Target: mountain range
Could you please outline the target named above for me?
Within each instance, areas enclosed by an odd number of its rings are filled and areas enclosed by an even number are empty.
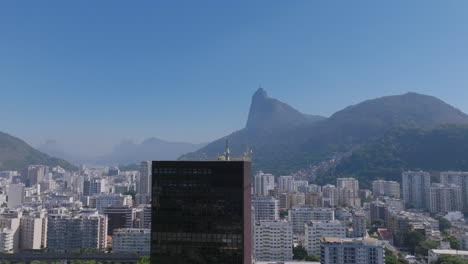
[[[131,141],[124,141],[115,147],[111,153],[91,160],[95,164],[126,164],[137,163],[143,160],[168,159],[215,159],[225,151],[226,137],[230,143],[231,157],[248,155],[252,158],[254,170],[261,170],[278,175],[294,174],[322,184],[333,183],[336,177],[350,176],[359,178],[365,187],[371,179],[380,178],[398,180],[402,170],[420,169],[429,170],[468,170],[468,146],[468,115],[448,104],[434,97],[410,92],[402,95],[387,96],[362,102],[345,108],[328,117],[304,114],[289,105],[269,96],[265,90],[260,88],[253,95],[245,127],[210,143],[197,145],[188,143],[168,142],[155,138],[150,138],[138,144]],[[79,159],[63,152],[57,142],[49,141],[39,147],[45,154],[31,147],[21,140],[0,132],[0,169],[18,169],[30,164],[59,165],[66,168],[75,168],[64,160],[51,157],[55,156],[75,161]]]
[[[348,156],[374,140],[384,135],[393,129],[402,127],[424,129],[431,129],[446,124],[468,124],[468,115],[440,100],[431,96],[414,93],[408,93],[401,95],[381,97],[344,108],[328,118],[303,114],[286,104],[269,97],[263,89],[259,89],[253,96],[246,126],[242,129],[215,141],[196,151],[182,156],[181,159],[187,159],[208,157],[215,158],[218,153],[223,153],[225,147],[224,138],[230,138],[232,156],[241,156],[248,147],[253,151],[251,157],[255,169],[267,171],[278,175],[291,174],[301,169],[317,165],[324,161],[332,159],[337,155]],[[317,176],[326,177],[327,173],[323,173]]]
[[[62,159],[52,157],[35,149],[22,140],[5,133],[0,132],[0,170],[20,170],[24,168],[29,165],[45,165],[53,167],[58,166],[62,167],[68,170],[76,170],[77,167]]]
[[[145,140],[138,144],[130,140],[124,140],[115,146],[110,153],[96,157],[89,157],[71,154],[65,151],[61,145],[56,140],[48,140],[37,149],[52,156],[61,157],[72,162],[77,164],[112,165],[122,165],[137,164],[144,160],[175,160],[181,155],[188,152],[194,151],[204,146],[206,144],[195,144],[183,142],[170,142],[153,137]]]

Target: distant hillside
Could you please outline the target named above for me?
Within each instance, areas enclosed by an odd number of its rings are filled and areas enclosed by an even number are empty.
[[[428,128],[450,123],[461,124],[468,124],[468,116],[457,109],[434,97],[415,93],[384,97],[366,101],[356,105],[350,106],[334,114],[329,118],[316,117],[308,119],[306,115],[302,114],[288,105],[275,99],[269,98],[263,90],[259,90],[254,94],[246,127],[228,136],[230,138],[233,155],[241,155],[249,145],[253,151],[252,157],[254,164],[254,168],[278,174],[290,173],[317,163],[329,158],[336,153],[348,152],[355,149],[394,128],[402,126]],[[214,157],[224,151],[224,140],[220,139],[195,152],[182,156],[182,159],[205,157]]]
[[[138,164],[142,161],[147,160],[175,160],[181,155],[188,152],[194,151],[204,146],[204,144],[196,144],[181,142],[173,142],[165,141],[154,137],[145,140],[139,144],[127,140],[114,147],[113,151],[111,153],[98,158],[91,161],[97,164],[120,164],[124,165],[131,164]]]
[[[402,127],[393,129],[381,137],[377,138],[366,144],[360,149],[352,153],[352,155],[344,159],[335,168],[318,176],[317,182],[322,183],[333,182],[337,177],[344,176],[356,177],[361,181],[363,186],[369,187],[369,181],[379,178],[391,180],[401,181],[401,173],[405,170],[426,170],[433,171],[456,170],[468,170],[468,125],[443,125],[435,128],[408,128]]]
[[[27,143],[17,138],[2,132],[0,132],[0,170],[20,170],[25,167],[29,165],[36,165],[59,166],[64,168],[68,170],[76,170],[77,167],[64,160],[52,157],[37,150],[28,145]]]

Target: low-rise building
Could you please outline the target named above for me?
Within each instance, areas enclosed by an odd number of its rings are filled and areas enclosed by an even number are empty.
[[[119,253],[130,253],[134,252],[141,253],[150,253],[151,238],[151,234],[150,229],[128,228],[124,228],[122,229],[118,229],[114,230],[113,239],[113,251]]]
[[[348,263],[357,264],[385,264],[385,259],[384,250],[379,241],[371,238],[360,238],[348,239],[332,237],[326,237],[321,239],[321,264],[350,264]]]
[[[279,261],[292,260],[293,254],[293,233],[291,224],[283,220],[276,221],[267,221],[257,222],[254,227],[254,259],[261,261]]]

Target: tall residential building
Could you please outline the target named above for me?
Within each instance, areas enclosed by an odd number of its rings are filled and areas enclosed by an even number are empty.
[[[291,192],[295,192],[294,187],[295,187],[294,182],[295,182],[293,177],[291,176],[279,176],[278,179],[278,188],[284,191]]]
[[[278,200],[270,196],[255,196],[253,197],[252,198],[252,204],[254,217],[255,221],[272,220],[278,220],[279,218],[279,205]]]
[[[440,180],[442,184],[455,184],[462,187],[462,193],[463,211],[468,214],[468,172],[452,171],[448,171],[446,172],[441,172],[440,175]]]
[[[144,161],[140,163],[140,176],[139,181],[137,187],[137,192],[140,194],[146,194],[151,195],[151,187],[152,183],[151,170],[151,161]]]
[[[25,191],[25,187],[22,183],[18,183],[16,184],[11,184],[9,185],[7,194],[8,198],[7,206],[10,208],[14,208],[22,205],[24,201]]]
[[[338,197],[339,205],[344,207],[348,207],[359,208],[361,205],[361,200],[360,200],[358,191],[348,188],[339,188],[338,191]]]
[[[317,207],[323,207],[323,197],[321,192],[310,192],[305,194],[305,204],[310,206]]]
[[[86,196],[90,196],[106,192],[105,190],[105,186],[106,184],[104,179],[98,179],[94,178],[96,179],[88,179],[83,182],[83,195]]]
[[[305,223],[312,221],[328,221],[336,219],[334,215],[334,210],[330,208],[315,208],[300,207],[289,210],[288,215],[289,222],[292,224],[294,234],[304,234],[305,230]]]
[[[294,183],[294,188],[296,192],[298,192],[305,193],[309,191],[309,185],[308,181],[304,180],[296,180]]]
[[[270,190],[274,190],[275,185],[274,176],[271,174],[266,174],[262,172],[258,172],[254,177],[254,194],[257,195],[261,195],[266,196],[268,195]]]
[[[25,186],[30,187],[39,184],[44,178],[47,173],[48,175],[49,169],[47,166],[41,165],[31,165],[26,168],[26,180],[25,178],[27,185]]]
[[[157,259],[159,264],[212,263],[235,264],[250,264],[252,255],[251,224],[251,163],[247,161],[153,161],[152,166],[153,184],[152,207],[152,229],[151,258]]]
[[[24,250],[37,250],[41,249],[46,248],[47,226],[47,217],[45,216],[45,212],[32,212],[27,215],[23,215],[20,220],[20,248]]]
[[[120,253],[132,253],[134,252],[146,254],[150,253],[151,237],[151,233],[150,229],[128,228],[121,229],[115,229],[112,239],[113,245],[113,252]]]
[[[324,237],[337,237],[342,238],[346,237],[346,226],[339,221],[333,220],[335,221],[312,221],[305,224],[305,247],[308,253],[308,254],[312,254],[319,255],[320,253],[320,239]]]
[[[421,171],[417,172],[407,171],[402,173],[403,198],[405,203],[413,206],[416,208],[428,208],[429,204],[429,197],[428,193],[431,182],[430,175],[428,172]]]
[[[254,227],[254,257],[256,261],[283,261],[292,260],[293,254],[293,236],[292,227],[289,222],[282,220],[278,220],[276,221],[267,221],[257,222]]]
[[[462,190],[461,186],[453,184],[432,184],[429,190],[429,208],[431,213],[445,213],[455,211],[462,211],[463,207],[462,198]]]
[[[283,210],[285,209],[289,209],[291,207],[291,203],[289,193],[285,192],[283,193],[279,193],[278,195],[279,205],[279,209]]]
[[[400,185],[398,182],[392,181],[377,180],[372,182],[372,191],[375,196],[387,196],[395,198],[400,198]]]
[[[13,237],[13,251],[15,251],[19,250],[20,238],[20,220],[22,216],[22,215],[21,211],[12,210],[12,211],[3,212],[0,216],[0,229],[6,228],[10,230],[11,230]]]
[[[325,207],[333,207],[338,205],[338,189],[333,185],[328,184],[328,185],[323,186],[322,189],[323,203]]]
[[[353,230],[353,234],[352,232],[353,237],[365,237],[367,236],[366,221],[366,215],[363,213],[355,213],[353,216],[352,224]]]
[[[13,253],[14,248],[13,247],[14,239],[14,235],[12,230],[7,228],[0,228],[0,253]]]
[[[353,178],[338,178],[337,181],[337,185],[336,187],[340,189],[341,188],[345,188],[353,190],[357,193],[357,192],[359,189],[359,183],[357,179]]]
[[[383,246],[378,242],[380,241],[370,238],[347,239],[332,237],[326,237],[321,239],[321,253],[320,264],[350,264],[348,263],[356,264],[385,264],[385,258]]]
[[[51,250],[62,250],[69,251],[84,248],[93,248],[101,251],[106,249],[107,245],[107,217],[99,214],[80,214],[76,215],[66,214],[52,214],[48,216],[47,235],[47,248]]]
[[[103,209],[103,214],[107,216],[108,220],[108,228],[107,233],[112,236],[114,234],[114,230],[124,228],[133,228],[133,223],[135,216],[135,210],[128,206],[110,206]]]
[[[297,192],[299,193],[289,193],[289,197],[290,207],[301,206],[305,205],[305,194],[303,193]]]
[[[370,203],[370,218],[371,222],[378,219],[384,220],[387,218],[388,210],[388,205],[380,201],[375,201]]]

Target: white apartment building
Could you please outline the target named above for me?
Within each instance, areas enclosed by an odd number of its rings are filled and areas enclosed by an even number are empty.
[[[278,188],[281,190],[289,192],[293,192],[298,191],[294,189],[295,185],[294,184],[295,181],[293,177],[291,176],[279,176],[278,181]]]
[[[347,239],[332,237],[326,237],[321,239],[321,264],[350,264],[348,263],[357,264],[385,264],[385,259],[384,250],[379,241],[371,238],[361,238]]]
[[[254,177],[254,193],[255,195],[259,195],[268,196],[269,192],[269,190],[274,190],[275,185],[274,176],[271,174],[266,174],[262,172],[258,172]]]
[[[357,192],[359,189],[359,183],[357,179],[353,178],[338,178],[337,181],[337,185],[336,187],[340,189],[341,188],[345,188],[353,190]]]
[[[398,182],[392,181],[378,180],[372,182],[372,191],[375,197],[376,196],[387,196],[395,198],[400,198],[400,185]]]
[[[462,190],[463,212],[468,212],[468,172],[454,171],[448,171],[446,172],[441,172],[440,175],[440,180],[442,184],[455,184],[459,186],[461,186]]]
[[[150,229],[128,228],[119,229],[115,230],[112,238],[113,244],[113,252],[124,253],[130,253],[134,252],[143,253],[150,253],[151,238],[151,234]]]
[[[1,228],[0,231],[0,253],[13,253],[13,251],[14,235],[12,230],[7,228]]]
[[[6,228],[10,230],[12,230],[11,231],[13,235],[13,251],[15,252],[19,249],[20,239],[20,219],[22,215],[20,212],[16,211],[11,211],[7,212],[4,212],[4,213],[0,215],[0,229]]]
[[[8,200],[7,204],[8,208],[15,208],[22,205],[24,201],[25,191],[25,187],[22,183],[19,183],[15,184],[10,184],[8,188],[7,197],[8,195]]]
[[[255,221],[274,220],[278,220],[279,218],[279,205],[278,200],[273,197],[269,196],[256,196],[252,197],[253,216],[255,220]]]
[[[416,208],[429,208],[429,188],[431,183],[430,174],[427,172],[422,171],[416,172],[411,171],[407,171],[402,173],[403,198],[406,204],[410,204]]]
[[[292,225],[294,234],[304,234],[305,230],[305,226],[304,224],[310,221],[329,221],[335,219],[334,210],[330,208],[317,208],[300,207],[289,210],[288,215],[289,221]]]
[[[256,223],[254,227],[254,258],[258,261],[283,261],[292,260],[293,254],[293,237],[291,224],[283,220],[279,220],[275,221],[264,221]]]
[[[102,193],[104,194],[95,195],[89,198],[89,206],[97,209],[98,213],[102,214],[104,210],[105,207],[112,206],[131,206],[132,204],[132,198],[130,195],[126,195],[109,193]]]
[[[335,221],[321,221],[323,222],[315,221],[311,221],[305,224],[305,247],[308,253],[308,254],[312,254],[319,255],[321,251],[320,250],[320,239],[326,237],[331,237],[346,238],[346,226],[339,221],[333,220]]]
[[[429,190],[429,208],[431,213],[445,213],[455,211],[462,211],[463,207],[462,196],[462,189],[459,185],[451,184],[443,185],[445,184],[432,184]]]
[[[338,198],[338,188],[337,188],[333,185],[332,185],[329,184],[322,187],[323,201],[324,206],[327,207],[332,207],[337,206],[339,201]]]
[[[20,221],[20,248],[27,250],[37,250],[46,247],[47,225],[47,219],[43,213],[38,215],[33,214],[29,215],[23,215]]]
[[[52,214],[48,216],[47,237],[47,248],[54,250],[64,250],[68,251],[83,248],[94,248],[100,250],[104,250],[107,246],[107,216],[96,214],[80,214],[76,215],[66,214]]]

